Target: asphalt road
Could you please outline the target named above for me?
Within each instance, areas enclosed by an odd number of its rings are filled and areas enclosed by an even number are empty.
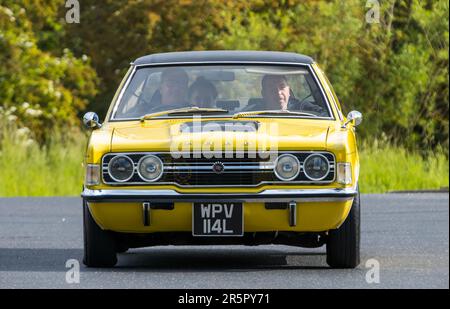
[[[325,248],[309,249],[284,246],[267,246],[251,247],[237,246],[197,247],[159,247],[131,250],[125,254],[120,254],[118,267],[110,269],[87,269],[82,264],[82,211],[80,198],[22,198],[0,199],[0,288],[445,288],[449,289],[449,193],[362,195],[362,261],[360,266],[353,270],[334,270],[327,267],[325,260]],[[80,283],[70,283],[66,282],[66,262],[69,258],[80,261]],[[371,264],[374,258],[379,264],[379,283],[366,281],[367,272],[376,269],[365,266],[368,260]]]

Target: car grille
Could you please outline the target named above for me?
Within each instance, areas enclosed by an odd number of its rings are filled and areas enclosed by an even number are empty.
[[[333,182],[335,178],[335,158],[333,154],[328,152],[279,152],[277,156],[269,156],[265,159],[248,157],[239,158],[235,153],[232,158],[227,158],[223,153],[222,158],[206,158],[202,155],[196,158],[192,153],[189,157],[174,158],[170,153],[112,153],[104,155],[102,162],[102,174],[104,183],[114,185],[151,185],[174,184],[181,187],[240,186],[256,186],[267,183],[273,184],[319,183],[324,184]],[[296,179],[289,181],[280,181],[275,175],[273,169],[275,157],[288,153],[294,155],[300,160],[301,170]],[[158,156],[164,162],[164,172],[162,177],[156,182],[146,182],[141,179],[137,172],[137,164],[142,157],[150,154]],[[330,161],[330,171],[327,177],[320,181],[312,181],[307,178],[303,171],[303,162],[311,153],[324,155]],[[112,179],[108,172],[108,163],[115,155],[128,155],[134,163],[135,168],[134,175],[127,182],[117,182]],[[213,167],[216,163],[223,165],[223,172],[219,173],[214,172]]]

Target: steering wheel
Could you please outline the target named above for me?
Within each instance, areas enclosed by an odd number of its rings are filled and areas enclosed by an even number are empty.
[[[312,91],[311,93],[303,98],[304,99],[299,100],[299,104],[300,106],[303,102],[307,101],[305,100],[311,97],[312,97]]]

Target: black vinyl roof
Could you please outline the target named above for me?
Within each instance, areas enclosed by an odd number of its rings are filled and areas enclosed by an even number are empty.
[[[190,51],[188,52],[176,52],[152,54],[138,58],[131,64],[138,65],[143,65],[181,63],[216,62],[271,62],[288,63],[311,64],[313,63],[313,59],[307,56],[295,53],[264,51]]]

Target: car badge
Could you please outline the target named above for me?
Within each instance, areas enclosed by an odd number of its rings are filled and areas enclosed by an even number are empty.
[[[225,167],[223,163],[221,162],[215,162],[212,167],[212,169],[216,174],[220,174],[224,171]]]

